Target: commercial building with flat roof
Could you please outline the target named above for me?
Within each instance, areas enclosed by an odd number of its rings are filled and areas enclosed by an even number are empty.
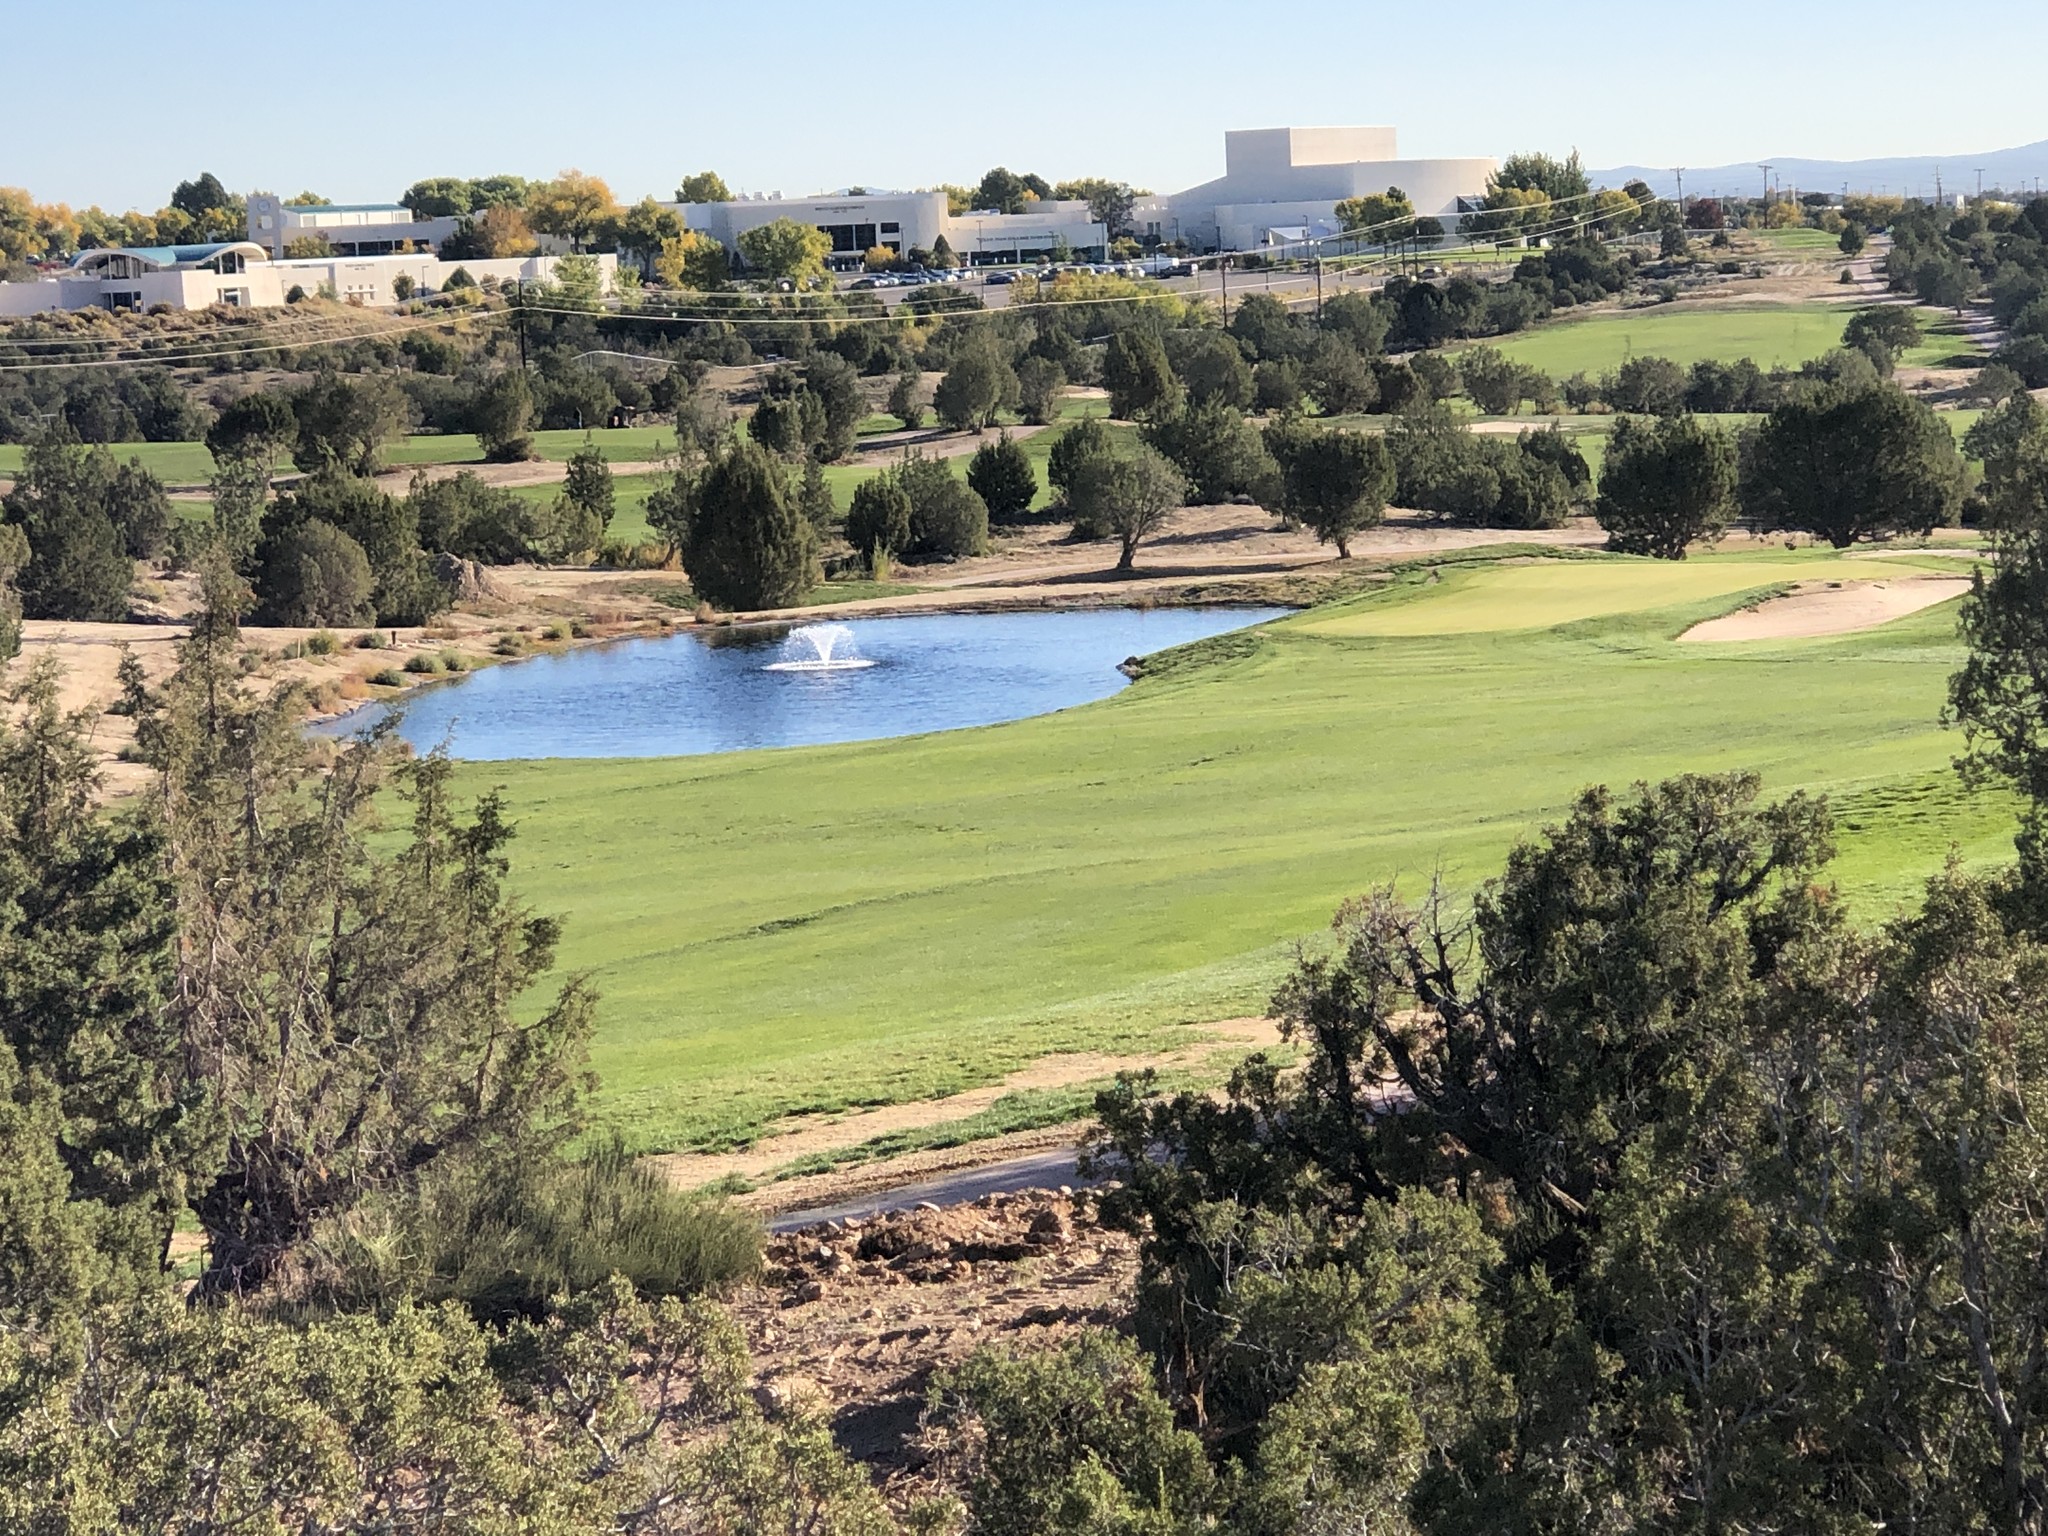
[[[294,287],[311,296],[324,291],[345,302],[365,307],[388,307],[400,302],[393,285],[403,275],[416,297],[440,292],[459,269],[476,281],[541,282],[553,280],[560,258],[554,255],[447,262],[427,253],[271,260],[260,244],[241,241],[186,246],[97,249],[82,252],[58,275],[25,282],[0,283],[0,318],[63,310],[102,309],[139,312],[158,307],[189,311],[214,306],[266,308],[285,305]],[[616,274],[617,258],[609,253],[591,257],[608,288]]]
[[[1063,252],[1081,258],[1100,259],[1108,241],[1102,225],[1092,220],[1084,201],[1045,201],[1014,215],[990,211],[951,215],[944,192],[872,193],[862,191],[808,198],[754,197],[723,202],[666,204],[691,230],[710,235],[736,254],[742,233],[784,218],[821,229],[832,241],[829,264],[844,270],[859,266],[869,250],[882,247],[902,257],[914,250],[932,251],[942,236],[963,263],[974,265],[1049,259]]]
[[[324,237],[337,255],[351,256],[407,254],[433,250],[457,230],[461,221],[453,217],[419,219],[403,204],[286,204],[272,193],[251,193],[247,201],[248,240],[264,246],[274,260],[283,257],[293,240]]]

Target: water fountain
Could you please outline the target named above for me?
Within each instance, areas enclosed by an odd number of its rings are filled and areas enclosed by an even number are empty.
[[[764,670],[772,672],[797,672],[808,673],[853,670],[871,667],[875,662],[857,655],[852,629],[842,624],[808,624],[794,629],[783,643],[783,659],[767,665]]]

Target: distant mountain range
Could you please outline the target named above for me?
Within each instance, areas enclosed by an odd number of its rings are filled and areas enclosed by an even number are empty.
[[[1931,198],[1936,194],[1938,177],[1942,194],[1975,193],[1981,167],[1983,188],[2015,192],[2048,189],[2048,139],[2025,146],[1972,154],[1884,158],[1849,161],[1786,157],[1769,159],[1771,182],[1785,190],[1870,192]],[[1765,174],[1758,161],[1711,167],[1685,167],[1683,179],[1686,196],[1756,196],[1763,190]],[[1594,184],[1617,187],[1639,177],[1662,196],[1676,195],[1676,178],[1671,167],[1626,166],[1589,171]]]

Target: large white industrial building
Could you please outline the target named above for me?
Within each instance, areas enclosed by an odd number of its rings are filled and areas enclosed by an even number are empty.
[[[1177,193],[1139,197],[1132,213],[1133,231],[1148,244],[1184,244],[1198,251],[1251,249],[1338,234],[1337,203],[1399,187],[1420,215],[1434,216],[1450,227],[1483,196],[1497,163],[1487,158],[1402,160],[1398,156],[1396,129],[1389,127],[1290,127],[1226,132],[1224,176]],[[744,231],[783,218],[816,226],[831,238],[835,266],[854,267],[869,248],[885,247],[901,255],[913,249],[931,250],[942,235],[962,261],[972,265],[1050,259],[1063,250],[1083,259],[1101,259],[1109,237],[1082,202],[1039,202],[1014,215],[988,212],[950,215],[943,192],[857,193],[798,199],[765,196],[717,203],[669,204],[689,228],[712,236],[734,252]]]
[[[1092,220],[1086,201],[1041,201],[1018,213],[979,212],[951,215],[946,194],[939,191],[901,193],[864,191],[797,199],[767,196],[721,202],[665,204],[692,230],[715,238],[735,253],[742,233],[783,218],[819,228],[832,242],[829,264],[846,270],[860,265],[867,251],[881,247],[902,258],[914,250],[932,251],[942,236],[963,263],[971,265],[1073,257],[1102,259],[1108,239],[1102,224]]]
[[[1335,204],[1350,198],[1383,193],[1395,186],[1407,195],[1418,215],[1437,217],[1449,227],[1483,195],[1497,162],[1486,158],[1404,160],[1397,157],[1396,130],[1390,127],[1327,127],[1238,130],[1225,133],[1225,175],[1178,193],[1140,198],[1131,216],[1138,234],[1149,242],[1184,243],[1197,250],[1244,250],[1338,234]]]

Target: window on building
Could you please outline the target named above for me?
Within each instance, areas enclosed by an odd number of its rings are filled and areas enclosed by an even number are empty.
[[[884,221],[879,226],[880,232],[885,235],[900,234],[900,223],[892,221]]]
[[[239,288],[224,288],[219,290],[217,302],[228,307],[245,307],[248,300],[248,290]]]

